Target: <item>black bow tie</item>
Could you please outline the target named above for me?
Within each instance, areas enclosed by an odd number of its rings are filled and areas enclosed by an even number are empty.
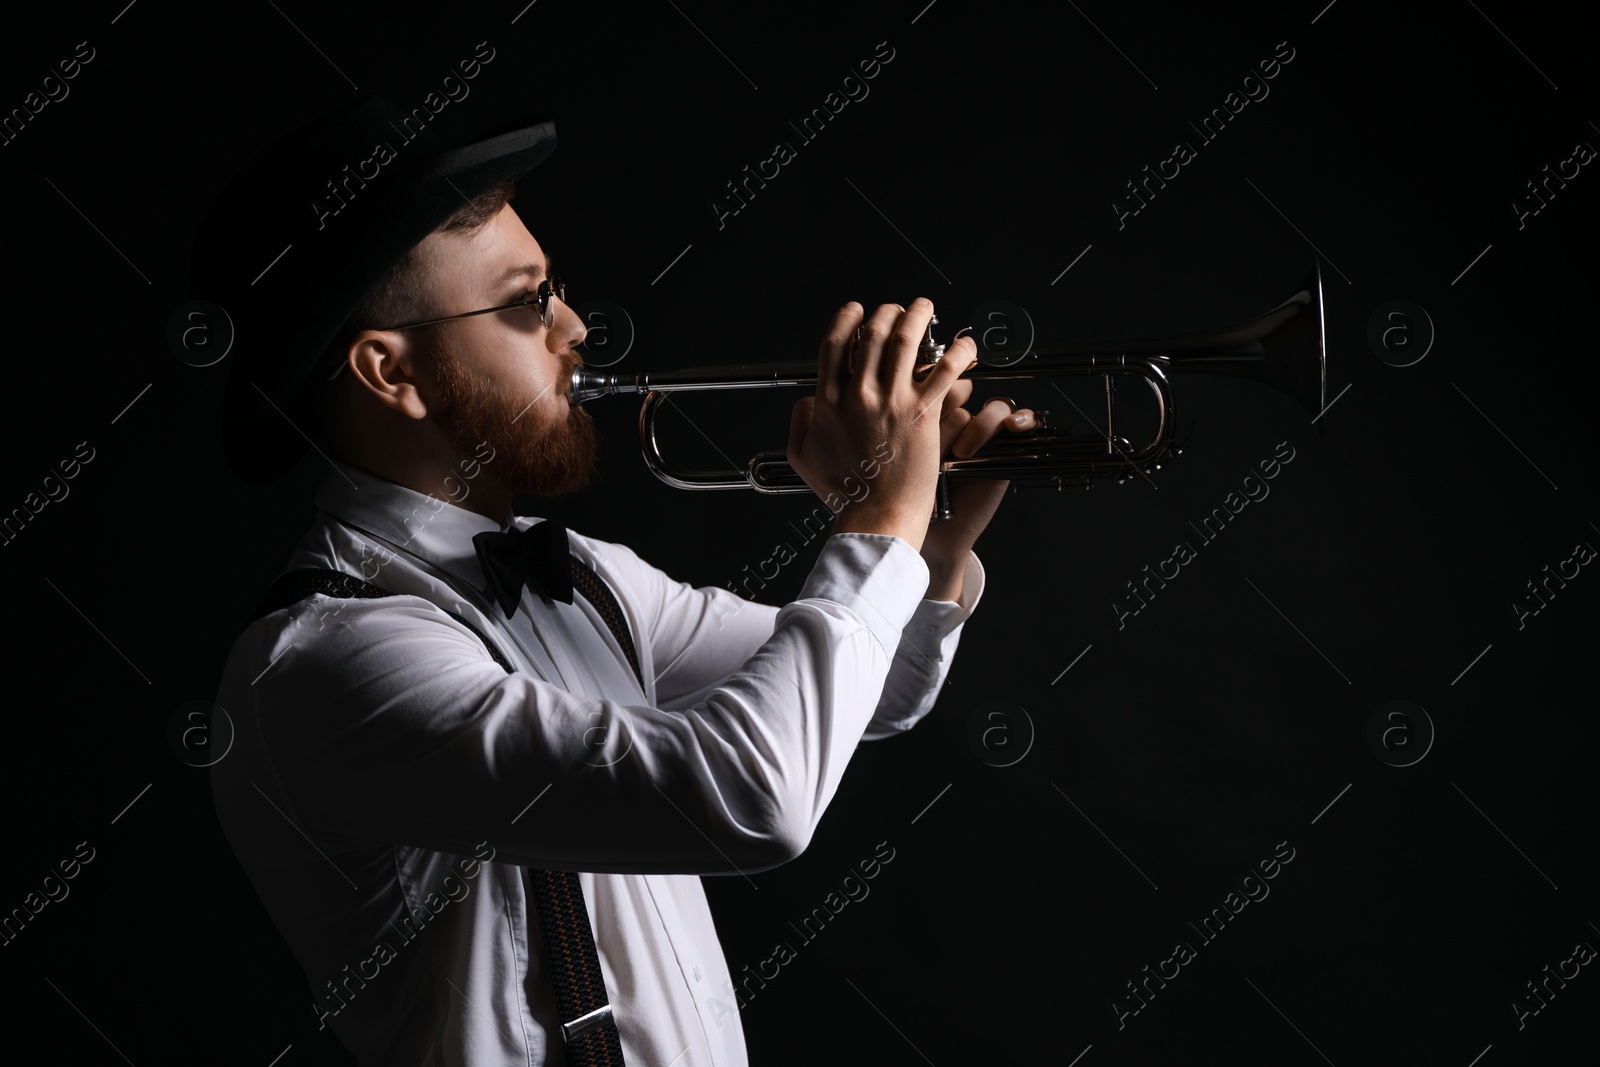
[[[519,604],[524,583],[548,601],[552,599],[569,604],[573,603],[572,562],[566,528],[561,522],[546,519],[524,530],[480,532],[473,537],[473,542],[492,594],[510,619]]]

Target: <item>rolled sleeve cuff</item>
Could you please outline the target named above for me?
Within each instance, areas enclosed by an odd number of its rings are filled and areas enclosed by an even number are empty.
[[[963,625],[981,598],[985,580],[983,567],[975,555],[969,555],[960,602],[931,599],[921,600],[902,635],[902,643],[873,721],[864,735],[863,741],[874,741],[908,731],[932,710],[959,644]]]
[[[847,532],[829,536],[797,599],[822,599],[845,606],[864,619],[888,657],[892,657],[925,592],[931,576],[926,563],[911,545],[901,538],[886,534]]]
[[[906,636],[918,650],[931,659],[939,659],[948,639],[953,637],[981,600],[986,578],[984,568],[975,553],[969,551],[959,601],[924,599],[919,603],[905,632]]]

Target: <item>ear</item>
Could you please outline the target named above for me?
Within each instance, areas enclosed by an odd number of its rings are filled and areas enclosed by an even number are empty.
[[[420,420],[428,416],[429,408],[424,393],[432,394],[428,382],[419,376],[420,347],[403,332],[367,330],[352,339],[346,358],[346,373],[351,374],[359,392],[371,397],[384,406],[411,419]]]

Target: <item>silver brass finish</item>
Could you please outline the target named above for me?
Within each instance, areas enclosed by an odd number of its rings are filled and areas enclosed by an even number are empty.
[[[602,1025],[612,1018],[612,1010],[610,1005],[606,1004],[562,1025],[564,1041],[569,1044],[576,1038],[596,1027]]]
[[[1320,267],[1315,268],[1295,294],[1266,313],[1228,327],[1169,338],[1062,345],[1036,349],[1010,366],[984,366],[980,360],[961,374],[962,379],[997,381],[1073,375],[1098,375],[1104,378],[1108,419],[1103,433],[1065,434],[1041,424],[1030,433],[1011,433],[993,439],[970,458],[945,461],[940,478],[940,505],[934,518],[949,517],[944,487],[947,478],[1007,479],[1015,488],[1062,488],[1070,482],[1091,486],[1095,477],[1109,475],[1123,482],[1183,452],[1176,444],[1175,406],[1170,373],[1212,373],[1258,381],[1278,389],[1319,415],[1326,403],[1326,375]],[[816,386],[818,365],[813,361],[704,367],[665,372],[626,374],[575,369],[568,398],[576,405],[607,395],[644,394],[638,427],[645,464],[663,483],[685,490],[753,489],[765,493],[800,493],[812,490],[787,462],[785,449],[757,453],[742,471],[678,470],[662,457],[654,423],[659,408],[674,392]],[[1115,432],[1115,380],[1119,375],[1142,378],[1156,406],[1157,426],[1150,439],[1137,447]],[[931,328],[919,352],[919,371],[939,360],[947,347],[934,341]]]

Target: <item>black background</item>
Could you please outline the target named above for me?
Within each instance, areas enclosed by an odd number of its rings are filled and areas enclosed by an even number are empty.
[[[907,737],[863,746],[805,855],[757,877],[706,880],[732,972],[791,941],[798,954],[742,1012],[752,1062],[1351,1063],[1533,1064],[1592,1048],[1600,981],[1587,966],[1520,1029],[1512,1001],[1581,942],[1599,944],[1592,786],[1595,585],[1586,567],[1520,627],[1511,601],[1600,533],[1591,469],[1595,178],[1587,166],[1520,228],[1512,201],[1581,142],[1600,145],[1591,42],[1563,9],[1527,5],[1225,4],[974,5],[960,0],[773,9],[695,4],[240,5],[235,9],[115,1],[6,14],[0,110],[10,111],[85,39],[96,56],[1,154],[8,231],[6,464],[0,508],[9,513],[85,440],[95,458],[0,551],[13,610],[5,699],[6,914],[84,840],[96,858],[0,951],[14,1042],[38,1031],[65,1062],[350,1063],[309,1009],[310,993],[215,826],[207,778],[168,747],[167,724],[186,702],[211,699],[231,638],[309,520],[320,457],[269,487],[245,487],[222,464],[218,411],[226,365],[189,367],[165,343],[168,316],[188,298],[187,245],[214,190],[267,140],[363,88],[410,106],[484,40],[497,56],[432,128],[458,139],[526,113],[556,119],[562,146],[520,189],[517,210],[569,277],[574,304],[601,297],[625,308],[637,334],[618,370],[809,358],[833,307],[931,297],[951,328],[990,298],[1023,305],[1043,341],[1169,333],[1232,322],[1277,304],[1322,253],[1330,401],[1321,421],[1264,386],[1219,378],[1175,380],[1190,448],[1150,480],[1008,497],[977,549],[988,580],[935,713]],[[670,490],[641,466],[631,400],[595,402],[604,455],[592,491],[523,508],[630,547],[677,578],[721,586],[771,554],[815,499]],[[1295,451],[1270,488],[1120,630],[1110,603],[1283,443]],[[695,406],[694,423],[731,456],[783,445],[790,397],[767,409]],[[1366,342],[1374,310],[1397,298],[1425,307],[1437,336],[1421,361],[1394,367]],[[1436,735],[1419,762],[1389,767],[1367,741],[1368,720],[1390,699],[1423,707]],[[1190,929],[1283,841],[1295,859],[1210,945]],[[790,930],[882,841],[896,858],[811,944]],[[1188,130],[1282,42],[1295,56],[1210,145]],[[882,42],[895,56],[810,145],[789,130]],[[1199,156],[1120,229],[1111,200],[1182,138]],[[712,199],[783,139],[798,157],[720,229]],[[1199,955],[1120,1029],[1113,1002],[1181,940]],[[762,594],[777,605],[798,593],[818,540]],[[1070,421],[1061,394],[1038,381],[1006,391]],[[1413,758],[1428,731],[1415,713],[1402,732]]]

